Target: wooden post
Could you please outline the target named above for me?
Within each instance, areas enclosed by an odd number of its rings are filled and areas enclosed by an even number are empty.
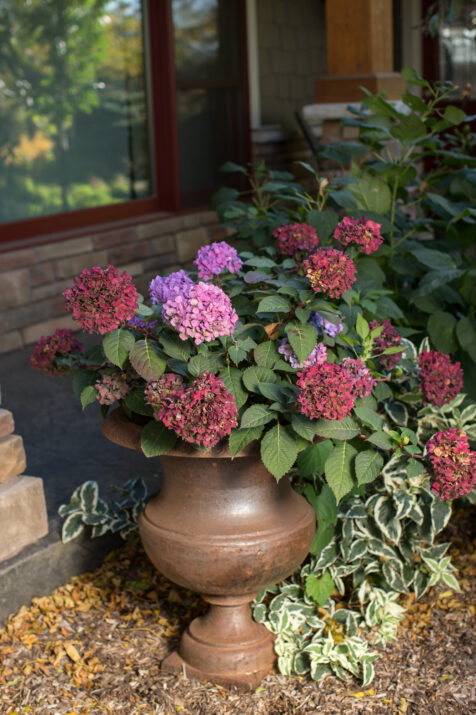
[[[315,88],[317,103],[332,103],[358,101],[363,98],[362,86],[374,93],[386,91],[388,99],[400,98],[405,89],[405,82],[400,75],[393,71],[393,31],[392,0],[326,0],[326,23],[328,75],[317,78]]]

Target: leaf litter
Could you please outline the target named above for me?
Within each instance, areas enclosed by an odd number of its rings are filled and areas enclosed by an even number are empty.
[[[376,664],[376,678],[365,690],[353,677],[345,684],[333,677],[317,683],[307,677],[267,676],[255,691],[244,692],[186,678],[183,674],[162,673],[159,663],[177,646],[182,630],[191,619],[203,612],[204,606],[197,595],[173,585],[157,573],[136,541],[108,555],[100,569],[77,577],[9,617],[0,634],[0,714],[5,715],[79,715],[107,713],[130,715],[216,715],[265,715],[325,713],[397,713],[428,715],[476,714],[476,680],[474,662],[476,599],[476,535],[470,506],[459,508],[441,539],[452,540],[451,552],[462,590],[433,589],[419,601],[401,597],[408,609],[396,642],[389,644]]]

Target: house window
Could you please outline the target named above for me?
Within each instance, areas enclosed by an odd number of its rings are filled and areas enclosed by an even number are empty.
[[[473,0],[462,0],[455,5],[452,19],[441,23],[438,33],[438,56],[439,78],[443,80],[447,80],[458,86],[460,95],[465,88],[470,95],[472,100],[476,100],[476,7]]]
[[[0,11],[0,24],[5,31],[0,50],[0,222],[16,221],[123,202],[151,196],[154,191],[150,161],[147,84],[144,57],[144,21],[140,0],[57,2],[5,0]]]
[[[0,242],[95,225],[102,222],[207,204],[210,195],[220,182],[219,167],[225,160],[246,161],[248,149],[244,18],[245,2],[238,0],[0,0]]]

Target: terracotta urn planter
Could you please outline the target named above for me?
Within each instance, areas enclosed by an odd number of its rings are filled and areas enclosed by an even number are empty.
[[[294,491],[285,477],[278,484],[260,461],[257,444],[253,443],[233,459],[228,450],[202,452],[182,443],[160,458],[163,474],[163,483],[159,494],[149,502],[141,515],[139,525],[140,535],[148,556],[159,571],[175,583],[198,592],[210,606],[208,612],[192,621],[182,636],[178,650],[163,660],[162,669],[183,671],[190,677],[209,680],[225,685],[256,687],[264,675],[273,670],[275,659],[272,633],[252,620],[250,605],[258,590],[274,584],[291,574],[302,562],[308,553],[315,531],[315,513],[306,500]],[[140,451],[141,427],[130,422],[120,410],[114,410],[103,422],[103,433],[111,442]]]

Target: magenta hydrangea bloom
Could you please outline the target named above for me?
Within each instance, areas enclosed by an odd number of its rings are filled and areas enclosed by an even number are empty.
[[[198,269],[198,278],[207,281],[225,271],[232,273],[239,272],[242,266],[242,262],[237,253],[236,249],[223,240],[222,242],[217,242],[201,247],[198,252],[194,262]]]
[[[95,387],[98,392],[98,400],[101,405],[110,405],[126,396],[130,390],[130,386],[127,381],[126,375],[121,373],[117,373],[110,375],[104,375],[95,383]]]
[[[327,358],[327,351],[326,346],[322,343],[317,343],[308,357],[301,363],[299,361],[297,356],[292,347],[287,339],[283,339],[278,349],[278,352],[283,355],[293,368],[298,369],[298,368],[303,369],[311,366],[315,364],[321,364],[325,362]]]
[[[319,244],[319,240],[315,228],[305,223],[294,223],[279,227],[273,232],[273,236],[277,239],[277,249],[281,254],[295,257],[300,252],[304,251],[310,253],[316,250]]]
[[[343,368],[333,363],[327,363],[320,365],[314,365],[298,374],[297,385],[300,389],[297,399],[300,405],[300,410],[303,414],[312,419],[324,418],[334,420],[340,420],[349,414],[355,403],[354,388],[354,381],[350,374]]]
[[[378,357],[383,367],[391,371],[398,363],[402,357],[404,350],[400,352],[387,355],[380,355],[383,351],[391,347],[398,347],[401,343],[401,336],[391,324],[388,319],[384,319],[379,323],[373,320],[369,325],[371,330],[383,325],[383,329],[379,336],[374,341],[373,346],[373,355]]]
[[[362,252],[369,255],[377,250],[382,243],[383,239],[380,234],[381,224],[368,220],[363,216],[358,219],[345,217],[337,226],[334,233],[334,238],[340,242],[344,247],[352,243],[357,245]]]
[[[419,356],[420,376],[420,384],[423,394],[426,403],[430,403],[436,406],[441,406],[451,401],[461,390],[463,386],[463,372],[460,362],[452,363],[449,355],[439,351],[429,350],[431,351],[425,351]]]
[[[354,385],[353,389],[356,399],[365,397],[370,395],[373,388],[377,383],[377,382],[371,375],[364,361],[359,359],[343,358],[341,365],[347,371],[353,380]]]
[[[209,283],[200,282],[191,287],[186,295],[178,295],[164,304],[162,314],[163,320],[177,330],[182,340],[193,339],[196,345],[211,341],[220,336],[232,335],[238,316],[231,303],[230,299],[221,288]]]
[[[83,271],[78,277],[74,278],[72,287],[67,289],[63,293],[66,309],[73,312],[73,317],[86,332],[104,334],[123,325],[135,315],[139,301],[139,296],[130,276],[125,271],[120,275],[114,266],[110,265],[106,269],[95,267]]]
[[[56,365],[56,358],[65,358],[72,352],[83,353],[83,345],[74,336],[71,330],[67,329],[57,329],[52,336],[42,336],[38,341],[30,358],[30,363],[32,367],[40,370],[46,374],[58,376],[68,372],[67,366]]]
[[[340,319],[339,320],[338,325],[324,319],[318,312],[312,312],[308,322],[313,325],[319,335],[326,334],[331,337],[335,337],[342,332],[344,327]]]
[[[181,270],[174,272],[167,276],[156,276],[150,283],[149,288],[149,292],[152,304],[161,304],[180,295],[185,294],[194,283],[190,278],[185,271]]]
[[[183,384],[183,380],[181,376],[170,373],[162,375],[158,380],[148,382],[144,390],[145,400],[146,404],[152,406],[154,411],[154,418],[158,420],[158,413],[162,406],[164,398],[173,392],[182,388]]]
[[[312,288],[315,292],[327,292],[331,298],[338,298],[344,293],[351,288],[356,279],[356,269],[352,259],[341,251],[330,248],[323,248],[310,255],[303,263],[304,271],[311,284]]]
[[[238,414],[234,396],[228,391],[222,379],[206,372],[197,378],[191,386],[173,391],[164,397],[162,406],[158,412],[157,418],[163,422],[165,426],[174,431],[185,441],[207,448],[213,447],[224,437],[230,434],[232,429],[236,427]]]
[[[432,491],[438,495],[441,499],[448,500],[454,499],[470,493],[476,483],[476,453],[470,449],[466,434],[453,428],[439,432],[427,442],[427,452],[432,465],[432,474],[430,478]]]

